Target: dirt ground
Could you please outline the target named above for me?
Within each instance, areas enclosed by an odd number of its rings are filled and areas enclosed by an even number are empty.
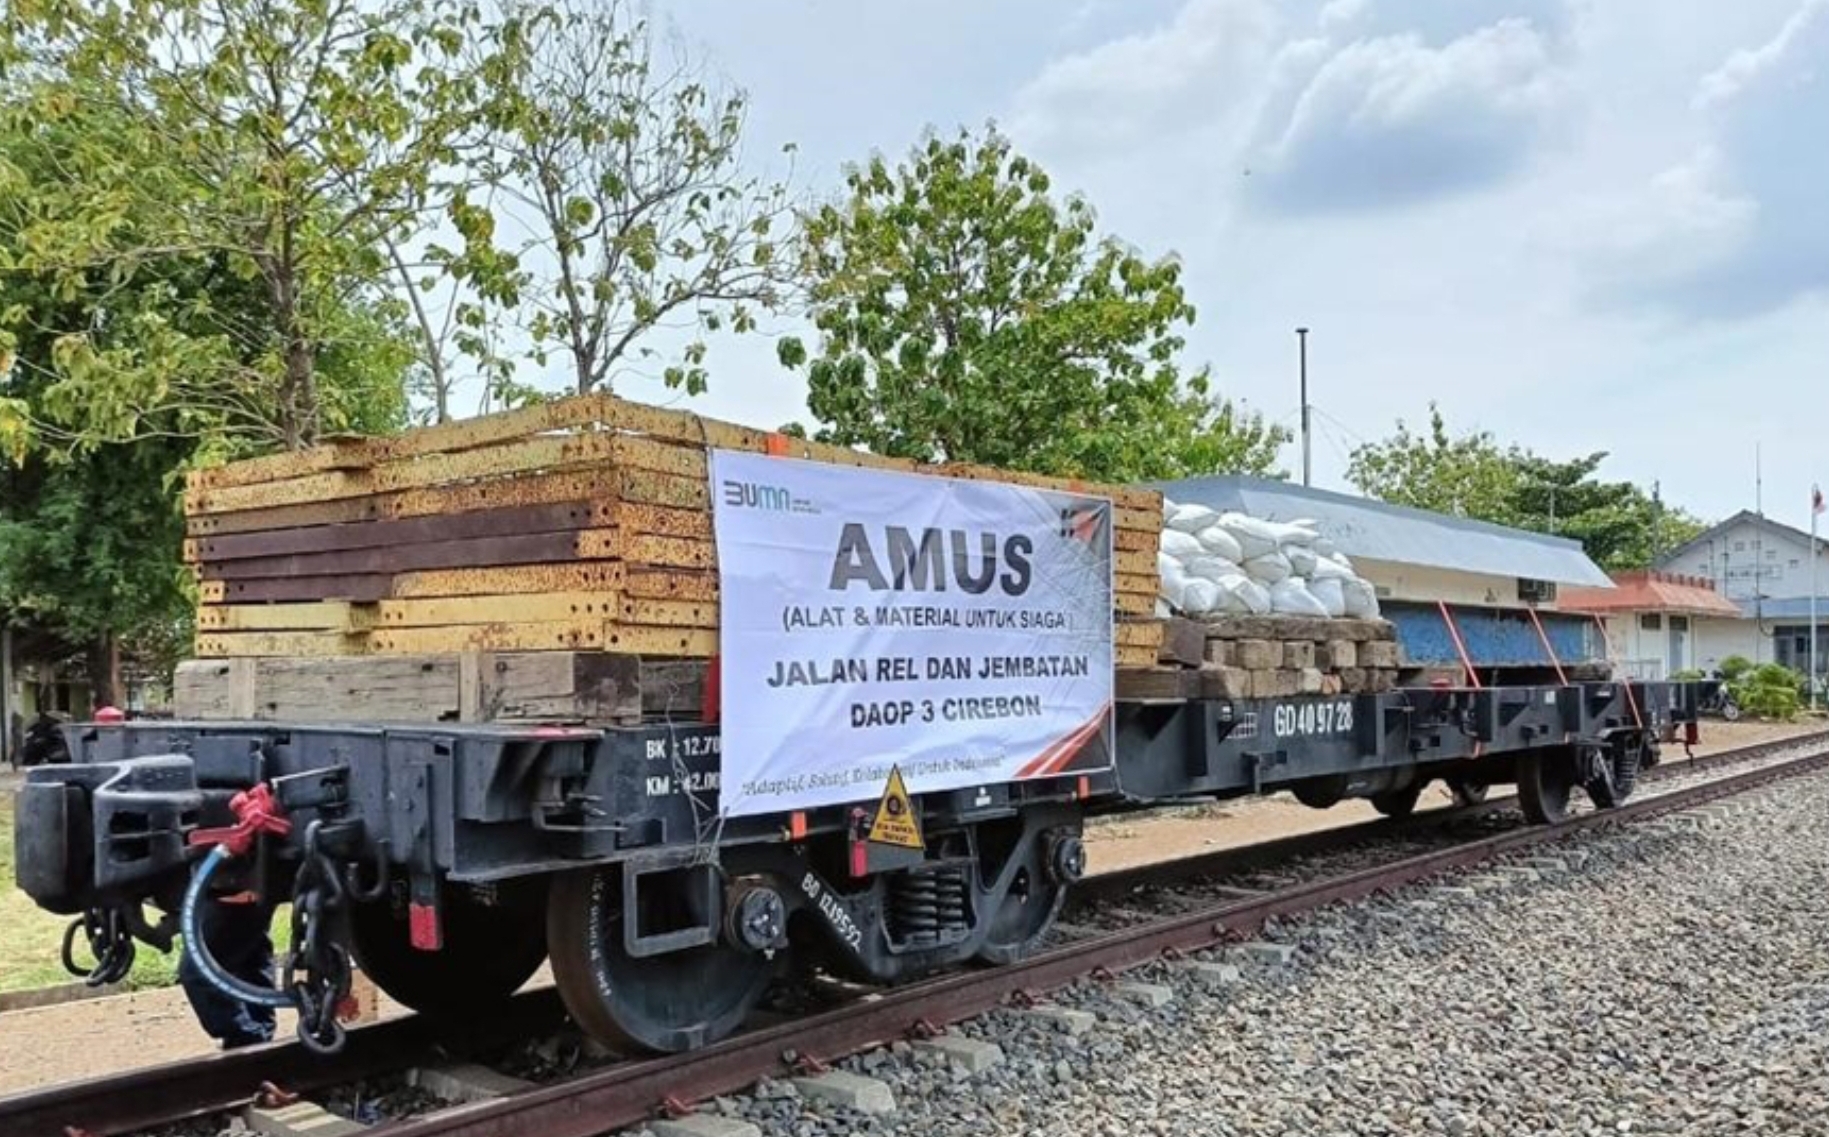
[[[0,1097],[49,1084],[190,1058],[212,1051],[213,1045],[197,1026],[179,989],[167,988],[0,1014]],[[1088,833],[1092,872],[1101,872],[1310,831],[1353,824],[1377,816],[1365,802],[1349,802],[1327,811],[1310,810],[1283,794],[1268,798],[1219,804],[1096,826]],[[1711,722],[1704,725],[1700,755],[1821,729],[1818,723],[1776,724]],[[11,888],[10,863],[0,887],[0,934],[30,903]],[[1446,793],[1434,785],[1425,795],[1424,808],[1447,805]],[[17,779],[0,773],[0,792],[9,800]],[[384,1016],[401,1013],[398,1006],[383,998],[379,1012]],[[43,962],[51,975],[59,969],[49,954]],[[280,1031],[289,1037],[291,1022],[283,1015]],[[1667,752],[1667,760],[1682,761],[1681,749]],[[550,981],[542,974],[533,983]]]

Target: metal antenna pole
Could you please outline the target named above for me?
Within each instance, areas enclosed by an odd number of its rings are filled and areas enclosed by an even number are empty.
[[[1309,328],[1299,326],[1296,330],[1299,341],[1299,371],[1300,375],[1302,476],[1304,487],[1312,485],[1311,425],[1306,356],[1306,340]]]

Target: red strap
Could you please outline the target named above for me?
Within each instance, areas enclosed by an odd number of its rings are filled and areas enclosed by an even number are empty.
[[[1561,686],[1568,686],[1568,680],[1564,670],[1549,639],[1536,609],[1532,607],[1527,609],[1536,631],[1557,674]]]
[[[1628,703],[1632,711],[1636,727],[1642,729],[1644,725],[1642,716],[1629,677],[1620,680],[1625,691]],[[1610,669],[1617,671],[1618,667],[1617,663],[1612,657],[1610,641],[1608,638],[1604,621],[1597,613],[1591,617],[1601,635],[1603,647],[1606,653]]]
[[[1445,601],[1438,601],[1438,607],[1462,662],[1465,673],[1471,687],[1479,690],[1482,686],[1464,641]]]

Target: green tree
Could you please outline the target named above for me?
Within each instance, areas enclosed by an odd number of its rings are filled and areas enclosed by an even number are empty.
[[[1432,405],[1428,433],[1415,433],[1401,420],[1391,437],[1355,448],[1349,463],[1348,478],[1361,491],[1381,500],[1576,539],[1596,562],[1609,571],[1647,567],[1661,553],[1695,536],[1706,526],[1687,512],[1669,507],[1634,483],[1601,481],[1596,474],[1607,456],[1603,451],[1563,461],[1546,458],[1514,445],[1502,446],[1488,431],[1452,435],[1439,409]]]
[[[459,194],[453,214],[467,242],[452,264],[485,295],[520,308],[539,363],[556,351],[569,359],[575,391],[609,390],[617,368],[656,354],[648,339],[656,330],[690,328],[697,333],[663,375],[669,384],[697,394],[707,386],[705,334],[721,330],[752,331],[760,314],[780,307],[793,269],[779,250],[794,217],[785,184],[744,172],[741,163],[747,96],[718,84],[681,52],[657,55],[652,28],[620,0],[508,0],[504,19],[483,29],[475,67],[487,131],[468,163],[478,194]],[[485,190],[494,196],[487,211],[468,202]]]
[[[1040,472],[1126,481],[1216,472],[1270,473],[1288,433],[1211,396],[1208,371],[1181,372],[1182,327],[1194,320],[1174,259],[1147,261],[1109,237],[1096,237],[1093,209],[1078,196],[1056,201],[1047,174],[992,129],[984,137],[928,138],[894,169],[880,157],[846,174],[847,199],[820,207],[805,219],[801,261],[821,342],[815,358],[797,338],[781,341],[782,364],[807,370],[810,408],[824,440],[923,461],[962,460]]]
[[[97,285],[139,286],[150,266],[190,258],[257,286],[263,307],[258,323],[220,313],[197,335],[194,306],[212,297],[135,286],[138,305],[102,344],[91,325],[58,328],[49,364],[57,377],[42,401],[50,426],[77,443],[117,441],[176,430],[196,438],[216,434],[257,446],[298,447],[339,426],[319,380],[325,353],[371,354],[398,348],[398,319],[373,322],[380,298],[402,267],[387,251],[425,222],[432,176],[455,158],[462,102],[432,96],[454,88],[441,70],[458,57],[472,12],[442,0],[191,0],[97,4],[78,0],[17,0],[4,24],[4,49],[19,92],[0,106],[9,135],[36,136],[51,156],[56,176],[35,178],[0,167],[0,205],[18,239],[0,255],[0,270],[36,274],[64,299]],[[22,409],[15,403],[10,420],[16,441]]]
[[[273,439],[237,420],[233,403],[150,405],[138,414],[131,441],[111,441],[92,435],[70,446],[67,439],[42,432],[0,464],[0,609],[85,647],[99,698],[119,700],[117,676],[122,651],[163,670],[188,636],[192,595],[180,558],[183,527],[179,498],[183,470],[211,456],[232,456]],[[8,330],[5,366],[0,368],[0,403],[16,408],[21,419],[42,424],[80,420],[62,353],[74,328],[82,330],[85,350],[105,358],[136,353],[148,328],[209,353],[212,368],[254,368],[269,342],[246,332],[269,324],[268,294],[259,279],[230,272],[230,256],[220,251],[179,250],[146,257],[120,276],[100,264],[84,274],[12,267],[0,273],[0,305]],[[410,352],[388,313],[364,306],[359,295],[346,300],[335,326],[364,329],[361,335],[319,345],[316,361],[323,421],[340,428],[378,434],[397,427],[404,417],[403,374]],[[34,122],[23,116],[0,114],[0,176],[29,199],[60,173],[62,157],[72,150],[130,136],[142,120],[109,110]],[[0,205],[0,249],[22,248],[27,218]],[[122,154],[141,153],[129,142]]]

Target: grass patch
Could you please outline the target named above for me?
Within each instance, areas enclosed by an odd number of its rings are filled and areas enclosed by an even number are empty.
[[[0,991],[33,989],[78,981],[61,964],[61,941],[71,918],[45,912],[16,886],[14,867],[14,792],[19,779],[0,776]],[[139,944],[135,962],[126,982],[134,990],[175,985],[179,955],[177,947],[165,955],[144,944]],[[276,952],[282,959],[290,939],[290,906],[282,905],[275,911],[272,934]],[[86,948],[79,946],[80,959],[86,962]]]

